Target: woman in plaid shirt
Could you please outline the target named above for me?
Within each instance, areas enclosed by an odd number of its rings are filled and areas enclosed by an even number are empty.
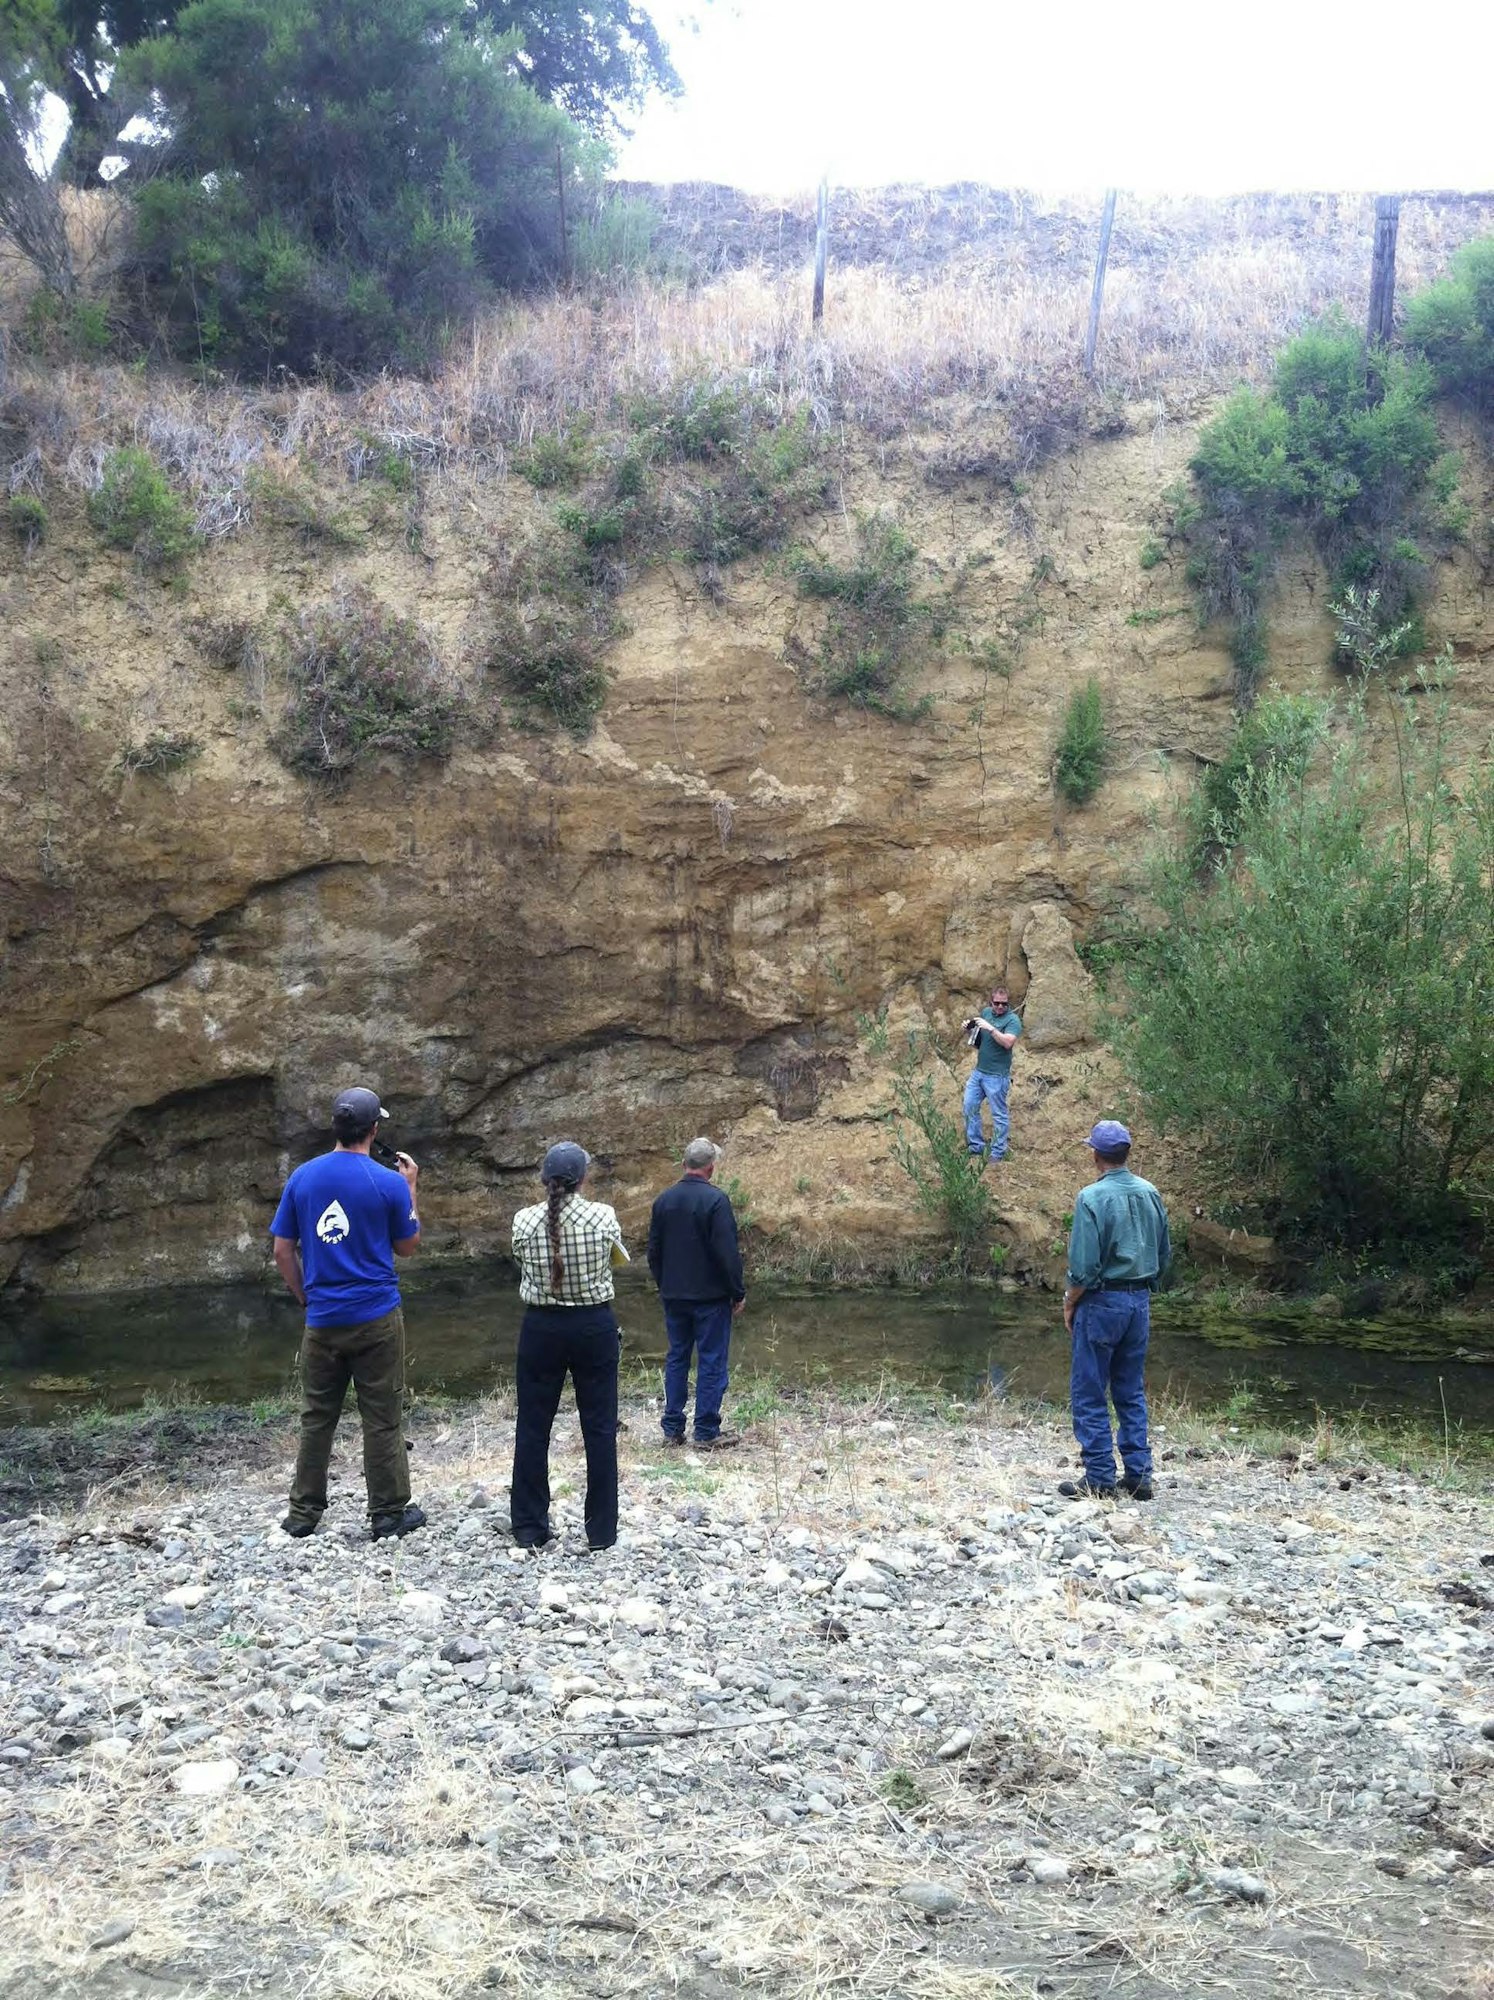
[[[511,1494],[511,1519],[515,1541],[536,1548],[552,1540],[548,1454],[552,1429],[567,1371],[573,1382],[587,1462],[584,1514],[588,1547],[599,1551],[616,1543],[618,1507],[617,1436],[620,1333],[613,1305],[613,1264],[628,1261],[614,1209],[582,1196],[591,1158],[580,1145],[566,1140],[550,1147],[540,1172],[547,1200],[516,1213],[511,1240],[520,1271],[520,1293],[526,1307],[519,1334],[516,1364],[517,1415]]]

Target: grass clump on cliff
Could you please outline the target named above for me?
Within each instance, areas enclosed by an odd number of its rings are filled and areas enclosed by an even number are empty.
[[[1285,1238],[1310,1245],[1420,1255],[1431,1245],[1471,1247],[1483,1239],[1494,1197],[1494,765],[1485,753],[1464,770],[1445,698],[1429,680],[1386,697],[1397,762],[1387,782],[1377,776],[1361,704],[1347,711],[1303,700],[1263,702],[1264,721],[1206,781],[1183,823],[1158,855],[1152,893],[1163,923],[1139,938],[1125,968],[1124,1041],[1136,1080],[1158,1122],[1197,1135],[1222,1189],[1251,1191],[1261,1224]]]
[[[1265,606],[1279,551],[1293,530],[1308,532],[1325,558],[1335,594],[1351,588],[1374,598],[1381,627],[1405,629],[1404,652],[1417,651],[1422,637],[1414,613],[1425,572],[1424,544],[1448,527],[1455,468],[1442,450],[1431,406],[1436,380],[1423,359],[1369,348],[1361,333],[1334,316],[1292,340],[1278,358],[1272,383],[1265,392],[1242,387],[1203,432],[1191,465],[1194,493],[1178,498],[1174,523],[1189,545],[1187,572],[1204,618],[1224,617],[1230,624],[1238,690],[1249,698],[1267,657]]]
[[[19,493],[10,498],[6,512],[6,521],[11,533],[28,552],[38,547],[46,538],[48,519],[45,506],[41,499],[33,494]]]
[[[162,574],[178,569],[196,540],[190,511],[148,451],[132,445],[111,451],[104,460],[99,482],[88,501],[89,517],[109,546],[131,551],[143,566]]]
[[[287,665],[290,697],[274,746],[291,769],[317,778],[341,777],[381,753],[409,759],[448,757],[470,704],[419,625],[398,615],[367,591],[352,588],[335,599],[302,614],[290,632]]]
[[[1087,802],[1098,790],[1106,764],[1106,728],[1099,680],[1092,676],[1070,696],[1055,754],[1053,772],[1055,788],[1068,803],[1078,806]]]
[[[872,712],[900,720],[913,720],[929,712],[930,696],[912,697],[907,684],[919,640],[937,640],[945,631],[949,614],[941,607],[916,595],[918,548],[896,523],[878,514],[860,514],[856,523],[856,547],[850,562],[839,563],[807,550],[796,551],[788,564],[802,595],[827,604],[828,614],[816,655],[808,664],[805,677],[811,690]]]

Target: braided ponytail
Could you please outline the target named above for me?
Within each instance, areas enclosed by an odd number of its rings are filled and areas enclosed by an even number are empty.
[[[575,1184],[558,1178],[548,1182],[546,1225],[551,1256],[550,1267],[551,1291],[557,1297],[563,1292],[565,1275],[560,1243],[559,1220],[560,1209],[565,1199],[574,1189]]]

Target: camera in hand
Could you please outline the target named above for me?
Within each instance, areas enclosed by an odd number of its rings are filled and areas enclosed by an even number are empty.
[[[981,1034],[978,1018],[972,1017],[964,1021],[962,1025],[967,1045],[972,1049],[978,1046]]]
[[[370,1154],[374,1161],[392,1170],[398,1171],[400,1159],[399,1152],[375,1135],[370,1144]]]

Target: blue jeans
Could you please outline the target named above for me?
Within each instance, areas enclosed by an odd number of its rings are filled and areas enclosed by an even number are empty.
[[[696,1388],[694,1412],[694,1438],[702,1443],[717,1436],[721,1428],[721,1407],[728,1385],[728,1356],[733,1313],[730,1299],[706,1301],[662,1301],[669,1347],[664,1369],[664,1409],[661,1423],[666,1436],[683,1438],[692,1349],[696,1358]]]
[[[989,1156],[992,1161],[1002,1159],[1007,1152],[1009,1132],[1008,1100],[1010,1073],[998,1074],[972,1070],[965,1087],[963,1101],[967,1145],[972,1154],[984,1153],[986,1149],[981,1123],[981,1106],[983,1101],[990,1104],[992,1129]]]
[[[1087,1292],[1074,1311],[1071,1377],[1071,1401],[1074,1432],[1082,1455],[1086,1477],[1092,1484],[1107,1486],[1115,1483],[1114,1452],[1107,1394],[1116,1412],[1116,1438],[1126,1475],[1133,1480],[1150,1480],[1152,1467],[1143,1376],[1149,1336],[1150,1292],[1141,1289]]]

